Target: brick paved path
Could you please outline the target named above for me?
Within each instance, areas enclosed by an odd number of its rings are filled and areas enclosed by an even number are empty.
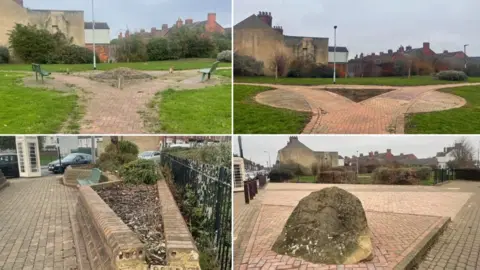
[[[345,134],[383,134],[392,133],[403,134],[404,114],[409,113],[436,111],[462,107],[467,102],[462,98],[451,94],[434,91],[444,88],[460,87],[470,85],[480,85],[480,83],[460,83],[462,84],[435,85],[408,87],[380,86],[350,85],[304,86],[257,84],[246,84],[272,87],[276,90],[262,92],[255,97],[257,102],[275,107],[280,107],[300,111],[311,111],[313,115],[312,119],[306,126],[303,133],[314,134],[324,133]],[[394,90],[357,103],[334,93],[323,90],[329,88],[366,89],[394,89]]]
[[[76,203],[77,191],[73,188],[63,186],[53,177],[11,180],[10,186],[0,191],[0,269],[4,270],[19,269],[77,269],[77,260],[70,217]]]
[[[195,89],[202,88],[217,83],[217,80],[212,80],[207,83],[200,83],[201,75],[195,70],[188,70],[184,71],[177,71],[170,75],[166,72],[162,71],[148,71],[144,72],[158,77],[154,80],[136,84],[120,89],[115,88],[107,84],[88,79],[86,74],[81,73],[77,76],[54,73],[55,80],[67,84],[74,85],[82,90],[82,96],[85,102],[85,114],[81,122],[80,133],[90,133],[97,134],[114,133],[131,134],[146,133],[150,132],[144,127],[144,122],[139,112],[144,111],[148,102],[152,100],[157,92],[173,88],[178,90],[183,89]]]
[[[235,248],[235,269],[338,269],[383,269],[390,269],[400,261],[435,228],[439,227],[448,218],[455,218],[472,195],[467,188],[461,192],[446,185],[441,187],[413,186],[348,185],[338,185],[359,197],[365,209],[371,230],[375,257],[373,261],[366,263],[354,265],[335,266],[315,265],[293,257],[279,255],[270,250],[272,245],[280,233],[289,215],[299,201],[313,191],[334,185],[328,184],[271,184],[255,203],[248,206],[240,205],[242,192],[234,195],[239,197],[235,204],[234,228]]]
[[[455,181],[445,186],[451,188],[459,188],[460,191],[470,192],[474,192],[474,196],[472,196],[445,231],[440,237],[427,254],[422,262],[418,265],[418,269],[480,269],[480,182],[457,182]]]

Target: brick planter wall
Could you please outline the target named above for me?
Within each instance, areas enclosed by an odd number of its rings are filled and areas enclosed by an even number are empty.
[[[144,256],[144,246],[133,231],[131,231],[128,227],[101,198],[90,186],[83,186],[79,188],[79,195],[76,216],[84,240],[86,245],[87,253],[92,269],[122,269],[143,270],[147,268]]]
[[[178,267],[182,269],[200,270],[199,258],[199,254],[194,241],[188,228],[169,188],[168,185],[164,179],[160,179],[157,183],[161,208],[161,212],[164,228],[164,232],[166,243],[167,264],[171,267]]]

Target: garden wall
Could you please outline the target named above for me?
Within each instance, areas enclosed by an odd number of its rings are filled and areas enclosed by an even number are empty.
[[[144,246],[135,234],[128,227],[100,197],[90,186],[83,186],[79,188],[79,194],[77,206],[76,215],[86,247],[89,260],[92,269],[122,269],[143,270],[147,268],[144,256]]]
[[[199,254],[192,236],[184,219],[166,182],[163,178],[157,182],[161,208],[161,213],[163,221],[166,244],[167,261],[169,266],[182,267],[181,269],[200,269],[199,258]]]

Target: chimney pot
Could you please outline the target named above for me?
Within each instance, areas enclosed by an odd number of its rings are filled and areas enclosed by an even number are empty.
[[[448,50],[444,50],[443,53],[446,53],[444,54],[448,53]]]
[[[167,30],[168,28],[168,24],[163,24],[162,26],[162,30]]]
[[[391,153],[391,149],[387,149],[387,153],[391,154],[389,153]]]
[[[430,49],[430,43],[428,42],[424,42],[423,45],[423,49]]]

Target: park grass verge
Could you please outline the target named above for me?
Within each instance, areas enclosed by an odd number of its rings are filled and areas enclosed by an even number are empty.
[[[440,89],[439,91],[456,95],[464,98],[468,103],[462,107],[443,111],[410,114],[406,116],[405,125],[405,133],[410,134],[480,134],[480,86],[467,86],[463,87]]]
[[[311,113],[307,112],[301,112],[285,109],[272,107],[258,103],[253,99],[257,94],[272,89],[268,87],[243,85],[234,85],[234,134],[298,134],[302,132],[305,126],[309,121],[311,117]]]
[[[231,84],[222,84],[201,89],[176,91],[172,89],[158,93],[153,105],[158,108],[158,126],[155,131],[176,134],[231,134]]]
[[[71,115],[76,111],[78,97],[74,94],[68,94],[51,90],[24,87],[21,81],[23,74],[8,73],[0,72],[0,107],[2,111],[0,114],[0,133],[7,134],[54,134],[58,132],[67,119],[70,119]]]
[[[230,78],[232,77],[232,69],[223,69],[219,70],[217,69],[214,74],[217,75]]]
[[[176,70],[187,70],[209,68],[216,61],[215,59],[201,58],[194,58],[190,59],[185,59],[165,61],[142,62],[122,63],[101,63],[97,64],[97,70],[109,70],[121,67],[125,67],[138,70],[169,70],[171,66]],[[52,72],[73,72],[93,70],[93,64],[47,64],[41,65],[43,69]],[[32,71],[31,64],[0,64],[0,70],[11,71]],[[232,67],[231,63],[220,63],[218,67]]]
[[[430,76],[414,76],[409,79],[405,77],[375,77],[353,78],[337,78],[336,82],[337,84],[352,85],[370,85],[393,86],[413,86],[430,85],[449,84],[460,83],[462,82],[443,81],[434,79]],[[324,85],[333,84],[332,78],[296,78],[282,77],[278,79],[271,77],[260,76],[254,77],[250,77],[234,76],[234,83],[248,83],[271,84],[294,85]],[[480,82],[480,77],[471,77],[467,82]]]

